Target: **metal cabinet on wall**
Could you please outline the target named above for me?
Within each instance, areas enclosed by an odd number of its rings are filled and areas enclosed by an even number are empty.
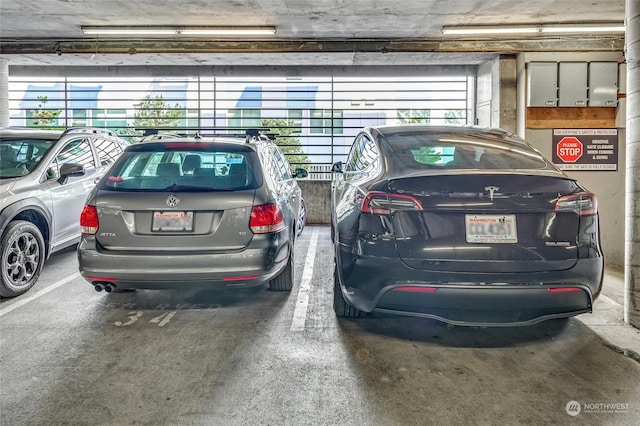
[[[528,67],[528,87],[527,107],[533,107],[617,107],[618,83],[618,62],[595,62],[529,62]]]
[[[611,107],[616,106],[618,102],[617,98],[618,92],[618,62],[589,62],[589,106],[604,106]]]
[[[528,65],[528,97],[527,106],[536,107],[552,107],[557,106],[558,82],[558,64],[555,62],[530,62]]]
[[[582,107],[587,106],[588,87],[587,86],[587,72],[588,70],[586,62],[561,62],[559,65],[559,99],[558,106],[563,107]]]

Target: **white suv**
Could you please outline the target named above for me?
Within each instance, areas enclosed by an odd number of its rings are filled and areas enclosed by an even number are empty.
[[[44,261],[54,252],[78,242],[80,236],[79,217],[87,195],[128,143],[109,130],[90,128],[71,128],[65,131],[57,131],[33,129],[7,129],[0,129],[0,287],[0,297],[11,297],[23,294],[35,284],[42,269]]]

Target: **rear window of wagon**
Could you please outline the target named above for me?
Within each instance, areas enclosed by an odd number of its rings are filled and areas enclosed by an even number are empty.
[[[127,150],[112,167],[106,177],[102,180],[101,189],[124,191],[226,191],[255,189],[262,185],[262,177],[261,168],[255,151],[242,147],[196,147],[192,144],[150,144],[144,147],[137,147]]]

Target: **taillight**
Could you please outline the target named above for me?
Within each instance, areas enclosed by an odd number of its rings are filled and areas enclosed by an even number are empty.
[[[252,207],[249,225],[251,230],[255,234],[261,234],[281,231],[285,226],[282,211],[274,204],[265,204]]]
[[[574,211],[581,215],[591,215],[597,213],[597,199],[594,193],[582,193],[576,194],[562,196],[556,201],[555,208],[556,211]]]
[[[81,213],[80,219],[80,223],[81,229],[82,234],[93,235],[97,233],[99,226],[99,222],[97,210],[95,206],[85,205]]]
[[[421,203],[414,197],[409,195],[378,192],[368,192],[361,203],[361,211],[365,213],[380,214],[390,214],[392,210],[423,210]]]

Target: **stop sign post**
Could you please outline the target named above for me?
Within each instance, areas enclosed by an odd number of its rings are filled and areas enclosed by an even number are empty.
[[[568,163],[575,163],[583,154],[583,145],[580,140],[575,137],[563,137],[558,143],[556,149],[556,154],[563,162]]]

